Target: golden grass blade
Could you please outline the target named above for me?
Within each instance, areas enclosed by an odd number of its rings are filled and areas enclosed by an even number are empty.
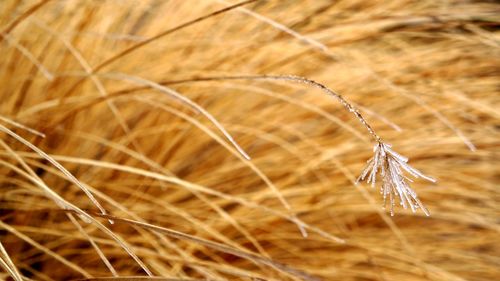
[[[125,277],[99,277],[95,278],[79,279],[73,281],[141,281],[145,280],[160,281],[201,281],[202,279],[195,279],[175,278],[154,277],[134,276],[127,277],[123,276]],[[202,280],[207,280],[209,279],[204,279]]]
[[[158,232],[159,232],[173,238],[193,242],[213,249],[219,251],[252,261],[252,262],[264,264],[290,275],[299,277],[305,280],[318,280],[318,279],[308,274],[289,267],[288,266],[252,253],[235,249],[222,244],[207,240],[202,239],[191,235],[166,228],[150,224],[123,218],[120,218],[108,215],[100,214],[94,214],[97,216],[117,221],[118,222],[130,224],[138,226]]]
[[[3,245],[0,240],[0,262],[2,266],[10,275],[15,281],[22,281],[23,279],[17,268],[11,259]]]
[[[81,189],[98,209],[105,215],[106,211],[94,197],[91,192],[86,189],[75,177],[60,164],[55,160],[47,154],[29,142],[12,131],[4,126],[0,124],[0,130],[6,133],[15,139],[31,149],[48,161],[57,168],[72,182]]]
[[[110,79],[120,80],[127,81],[141,85],[144,85],[157,90],[174,98],[189,106],[196,111],[204,115],[210,122],[214,124],[217,128],[245,159],[250,160],[250,156],[243,150],[229,133],[225,129],[216,118],[202,107],[195,102],[183,95],[174,90],[149,80],[140,77],[128,75],[120,73],[110,73],[108,74],[101,74],[100,76]]]
[[[19,231],[0,220],[0,228],[9,232],[13,234],[20,239],[28,243],[54,259],[65,265],[69,268],[79,273],[83,276],[87,278],[93,277],[88,272],[76,264],[71,262],[62,256],[51,250],[45,247]]]
[[[0,33],[0,39],[5,39],[6,42],[10,45],[11,45],[20,52],[30,61],[35,65],[40,72],[44,75],[46,79],[50,81],[54,80],[54,75],[26,48],[20,44],[15,40],[11,38],[11,36],[5,33]]]
[[[335,243],[345,243],[344,239],[335,236],[324,231],[317,227],[308,224],[294,217],[276,210],[257,204],[240,197],[234,196],[199,185],[174,177],[166,176],[161,174],[138,168],[102,161],[98,161],[90,159],[77,158],[62,156],[52,155],[53,158],[60,162],[75,163],[105,168],[124,172],[142,176],[174,184],[186,189],[200,192],[227,200],[244,205],[244,206],[265,211],[299,225],[304,228],[320,235]],[[19,154],[25,157],[37,158],[37,155],[33,154],[20,152]]]
[[[41,0],[36,4],[32,6],[17,17],[13,20],[4,28],[0,34],[6,35],[8,34],[17,26],[24,20],[41,8],[45,5],[51,1],[52,0]]]
[[[0,165],[6,166],[20,175],[31,181],[38,186],[42,188],[46,195],[53,200],[61,208],[65,210],[71,210],[77,214],[79,218],[88,223],[93,223],[101,230],[108,235],[120,245],[141,267],[149,276],[153,275],[148,268],[131,249],[125,241],[87,213],[67,201],[61,197],[51,189],[42,181],[35,174],[20,157],[18,153],[13,152],[2,140],[0,143],[7,149],[9,154],[11,154],[27,169],[28,173],[9,163],[2,160],[0,160]],[[74,267],[72,263],[68,262],[57,254],[50,252],[56,259],[64,263],[85,275],[86,274],[80,267]],[[35,247],[41,249],[47,249],[30,239],[26,239],[18,232],[13,233],[17,236],[31,244],[36,245]]]
[[[0,120],[13,126],[20,128],[40,137],[45,138],[45,134],[36,130],[26,126],[13,120],[6,117],[0,115]]]
[[[134,45],[107,59],[94,68],[94,73],[100,70],[113,62],[134,51],[148,44],[175,32],[198,23],[218,15],[223,14],[227,12],[238,8],[245,5],[255,2],[259,0],[247,0],[238,3],[210,13],[202,16],[190,21],[188,21],[175,27],[162,32],[144,41],[138,43]]]
[[[118,274],[115,269],[99,247],[94,240],[89,236],[85,230],[72,214],[67,214],[67,215],[72,222],[78,229],[81,234],[90,242],[92,246],[96,251],[103,262],[112,274],[117,278]]]

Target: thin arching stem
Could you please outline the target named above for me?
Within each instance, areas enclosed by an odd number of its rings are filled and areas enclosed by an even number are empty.
[[[238,80],[278,80],[296,82],[306,84],[318,88],[327,94],[335,98],[350,112],[358,119],[371,135],[375,142],[379,143],[382,142],[381,137],[375,133],[374,129],[368,123],[357,108],[350,103],[342,96],[321,83],[301,76],[285,75],[239,75],[237,76],[222,76],[202,77],[179,80],[162,81],[158,84],[167,85],[196,82],[211,81]]]
[[[0,33],[4,35],[8,34],[25,19],[27,18],[34,13],[51,0],[41,0],[36,4],[27,9],[27,10],[17,17],[6,26]],[[3,37],[0,37],[0,43],[3,39]]]

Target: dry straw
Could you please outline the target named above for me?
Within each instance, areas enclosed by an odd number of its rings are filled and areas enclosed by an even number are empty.
[[[493,2],[441,1],[238,1],[70,0],[0,0],[0,258],[0,280],[364,280],[496,280],[500,274],[498,158],[499,5]],[[358,182],[379,187],[382,198]]]

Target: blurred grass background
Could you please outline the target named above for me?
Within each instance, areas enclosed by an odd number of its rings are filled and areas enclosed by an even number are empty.
[[[113,216],[164,227],[158,230],[118,219],[111,225],[78,186],[41,155],[2,130],[0,152],[0,230],[2,279],[57,280],[108,277],[118,280],[150,274],[180,280],[497,280],[500,276],[499,138],[500,8],[497,1],[354,1],[251,1],[235,7],[236,1],[202,0],[67,0],[37,1],[5,0],[0,2],[0,124],[54,158],[92,192],[100,204]],[[378,189],[353,184],[367,159],[371,157],[373,145],[364,128],[337,101],[311,86],[281,81],[245,79],[171,83],[178,80],[260,74],[271,75],[297,75],[318,81],[339,93],[356,106],[383,139],[394,145],[415,167],[438,179],[437,185],[417,180],[412,185],[432,216],[400,209],[392,218],[383,208]],[[213,115],[253,159],[246,162],[208,119],[154,85],[161,84],[187,97]],[[61,210],[43,186],[94,217],[95,222]],[[292,212],[283,207],[272,188],[276,188],[291,206]],[[15,125],[14,121],[45,134],[44,138]],[[303,237],[296,224],[301,221],[310,235]],[[128,249],[116,241],[126,241]],[[144,264],[135,262],[130,253]]]

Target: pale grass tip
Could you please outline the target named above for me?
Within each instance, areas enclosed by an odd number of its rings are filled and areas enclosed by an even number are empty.
[[[390,202],[390,212],[392,217],[394,214],[394,208],[397,197],[401,206],[406,209],[410,207],[414,214],[419,208],[428,216],[431,214],[429,212],[418,198],[416,193],[410,186],[408,182],[413,182],[411,179],[404,175],[403,170],[408,174],[416,178],[422,178],[431,182],[437,182],[434,178],[425,175],[421,172],[408,164],[408,158],[399,154],[393,150],[391,145],[379,141],[374,147],[374,156],[366,162],[367,164],[355,184],[365,180],[374,188],[378,173],[382,180],[381,189],[380,191],[383,196],[384,202],[383,204],[385,209],[388,198]]]

